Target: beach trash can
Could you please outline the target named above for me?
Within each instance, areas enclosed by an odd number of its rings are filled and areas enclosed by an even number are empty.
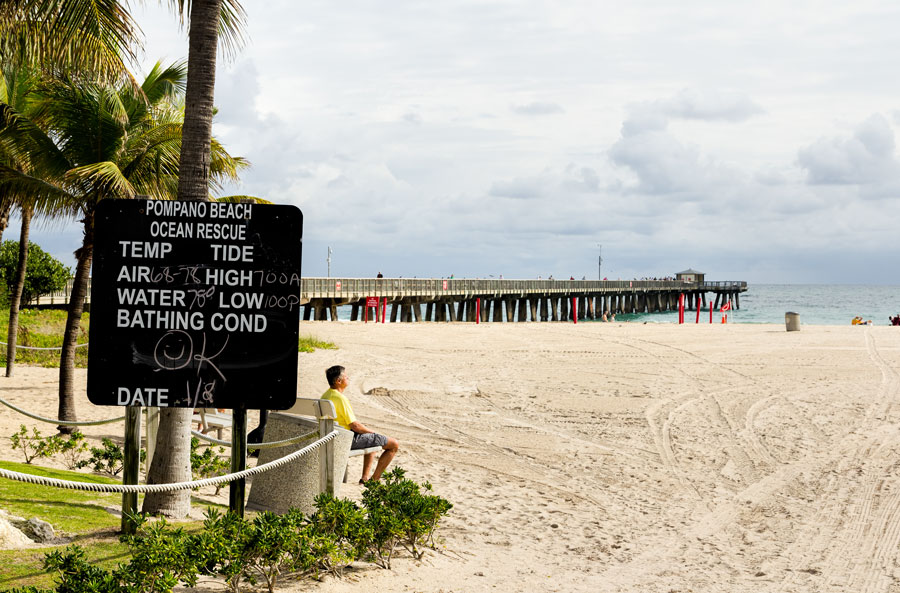
[[[785,317],[786,331],[799,331],[800,329],[799,313],[793,312],[786,312]]]

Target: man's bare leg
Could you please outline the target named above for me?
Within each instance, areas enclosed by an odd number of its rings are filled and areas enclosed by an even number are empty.
[[[399,443],[396,439],[389,437],[387,442],[383,448],[383,452],[379,458],[374,474],[372,476],[372,480],[379,480],[383,472],[392,460],[399,449]]]
[[[368,478],[367,477],[370,473],[371,468],[376,455],[377,454],[374,452],[364,454],[363,467],[362,472],[362,476],[361,481],[365,482]]]

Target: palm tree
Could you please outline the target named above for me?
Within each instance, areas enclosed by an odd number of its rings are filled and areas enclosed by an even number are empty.
[[[94,212],[99,200],[114,198],[131,198],[138,194],[160,199],[172,199],[177,178],[182,128],[182,111],[174,102],[184,89],[185,67],[183,63],[163,69],[157,64],[137,91],[127,82],[114,87],[107,84],[66,79],[39,82],[33,93],[28,117],[5,104],[0,104],[0,139],[13,156],[29,159],[43,175],[39,177],[0,166],[0,183],[16,191],[37,197],[61,199],[70,215],[79,218],[83,226],[82,246],[75,252],[77,262],[60,363],[59,419],[74,420],[74,359],[77,334],[82,314],[93,250]],[[229,156],[218,143],[212,143],[212,171],[215,179],[235,178],[246,161]]]
[[[208,149],[211,140],[216,56],[220,35],[227,50],[232,50],[242,43],[241,32],[246,18],[238,0],[169,0],[184,22],[184,14],[189,13],[189,76],[184,122],[184,148],[180,168],[178,199],[206,200],[211,161]],[[98,4],[93,0],[7,0],[0,22],[0,56],[21,55],[26,61],[40,56],[42,41],[47,43],[47,60],[54,65],[68,54],[62,52],[85,28],[85,22],[94,24],[92,42],[85,44],[83,51],[71,51],[72,56],[82,56],[80,62],[108,67],[113,61],[103,47],[116,46],[119,56],[128,51],[134,39],[130,18],[120,2],[113,0]],[[147,480],[153,483],[182,480],[189,476],[188,460],[190,416],[187,410],[163,409],[157,441],[166,445],[158,451],[174,447],[175,462],[156,457]],[[190,500],[187,492],[154,494],[145,498],[145,511],[157,509],[173,516],[184,516],[189,509]],[[103,14],[102,20],[85,17],[90,8]],[[48,26],[38,26],[44,16]]]
[[[177,0],[182,16],[186,7],[190,7],[188,75],[186,97],[185,122],[178,188],[178,200],[207,200],[211,156],[209,151],[213,114],[216,58],[220,30],[229,40],[228,30],[239,31],[243,23],[244,15],[240,5],[230,0]],[[156,451],[168,451],[165,456],[155,457],[148,473],[148,483],[171,483],[190,479],[189,456],[191,409],[166,408],[161,411]],[[183,518],[190,510],[190,497],[187,491],[165,493],[149,493],[144,497],[143,512],[164,514]]]
[[[21,223],[19,243],[19,257],[15,280],[9,301],[9,317],[7,339],[7,354],[6,377],[12,377],[16,354],[16,343],[19,311],[25,283],[30,225],[36,204],[28,195],[17,193],[6,187],[0,187],[0,193],[5,199],[5,215],[2,221],[4,228],[8,219],[8,215],[14,204],[19,206],[21,214]],[[22,110],[27,109],[27,97],[35,79],[32,71],[26,68],[7,66],[0,74],[0,101],[16,109]],[[16,159],[0,146],[0,158],[8,166],[24,172],[30,165],[21,158]],[[44,202],[41,207],[54,207],[51,203]]]

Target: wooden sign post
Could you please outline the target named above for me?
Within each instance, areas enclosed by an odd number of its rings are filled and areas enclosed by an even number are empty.
[[[244,420],[240,422],[236,413],[233,433],[241,433],[233,450],[233,463],[244,467],[246,451],[246,409],[288,410],[296,401],[302,242],[302,213],[296,207],[243,203],[193,202],[153,200],[103,200],[97,206],[91,300],[92,308],[87,384],[88,400],[97,405],[148,407],[226,408],[242,412]],[[243,509],[243,499],[232,507]],[[127,444],[140,438],[125,439]]]

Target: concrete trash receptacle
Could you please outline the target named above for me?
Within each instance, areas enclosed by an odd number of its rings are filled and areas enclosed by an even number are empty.
[[[311,513],[315,510],[314,499],[320,488],[319,450],[317,449],[287,464],[253,476],[246,508],[253,510],[266,510],[281,514],[292,508],[299,508],[305,513]],[[271,412],[268,418],[264,439],[268,442],[280,441],[317,430],[318,424],[316,420],[287,413]],[[335,495],[339,495],[338,489],[342,481],[347,462],[352,436],[351,432],[336,426],[338,434],[334,441],[335,460],[334,473]],[[313,434],[307,440],[282,447],[261,449],[258,464],[264,464],[285,456],[306,446],[318,439],[318,434]]]
[[[786,331],[800,331],[800,326],[799,313],[791,312],[786,312],[785,317]]]

